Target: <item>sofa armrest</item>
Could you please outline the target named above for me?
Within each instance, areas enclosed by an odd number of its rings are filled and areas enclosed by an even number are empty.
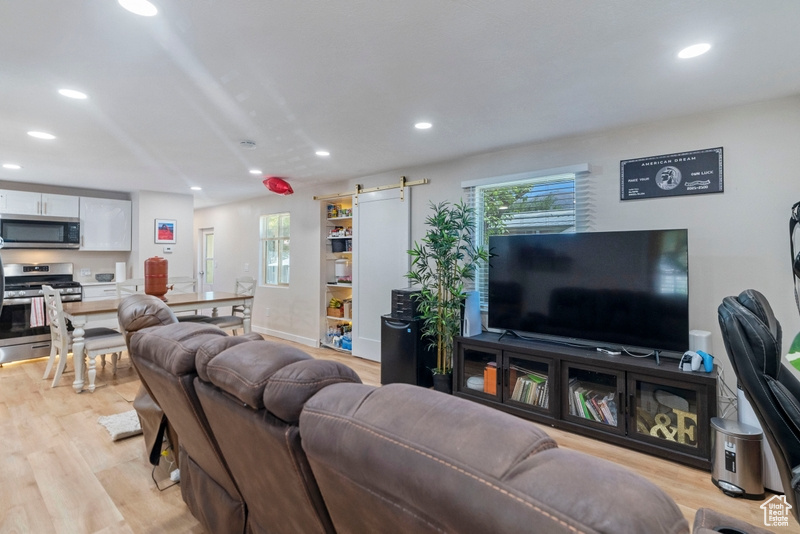
[[[476,403],[407,384],[391,384],[378,388],[353,384],[337,384],[324,388],[307,402],[299,419],[302,443],[338,531],[363,531],[371,525],[393,525],[386,532],[501,532],[530,531],[533,524],[540,532],[669,533],[689,533],[689,526],[674,501],[651,482],[616,464],[573,451],[557,449],[555,442],[535,424]]]

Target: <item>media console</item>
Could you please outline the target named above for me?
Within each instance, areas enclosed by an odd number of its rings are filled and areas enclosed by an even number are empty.
[[[578,348],[505,336],[501,339],[499,333],[484,333],[478,336],[456,338],[454,345],[454,394],[535,421],[710,471],[711,467],[710,419],[716,416],[717,369],[709,373],[680,371],[677,360],[662,357],[658,365],[653,357],[637,358],[625,354],[615,355],[599,352],[593,348]]]

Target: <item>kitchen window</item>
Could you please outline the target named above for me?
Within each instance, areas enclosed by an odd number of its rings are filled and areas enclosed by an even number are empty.
[[[278,213],[276,214],[264,215],[260,217],[261,263],[261,270],[260,277],[262,285],[281,286],[288,286],[290,279],[290,213]]]

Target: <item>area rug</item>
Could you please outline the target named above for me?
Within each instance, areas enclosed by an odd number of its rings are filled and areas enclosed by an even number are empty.
[[[99,416],[98,423],[105,427],[111,436],[112,441],[120,440],[129,437],[141,434],[142,430],[138,416],[135,410],[131,410],[123,413],[107,416]]]

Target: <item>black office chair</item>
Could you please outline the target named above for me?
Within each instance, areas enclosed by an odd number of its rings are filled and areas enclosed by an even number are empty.
[[[781,327],[764,295],[755,290],[747,289],[737,297],[725,297],[718,309],[718,316],[725,347],[743,392],[752,406],[775,457],[788,504],[792,505],[792,513],[800,522],[800,427],[800,383],[781,362],[782,350],[781,346],[782,334]]]

